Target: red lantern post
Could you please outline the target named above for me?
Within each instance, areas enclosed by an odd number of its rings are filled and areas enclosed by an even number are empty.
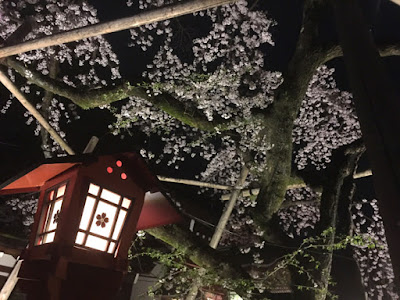
[[[157,179],[148,169],[141,157],[133,153],[122,153],[115,155],[104,155],[96,158],[90,155],[85,155],[80,158],[68,157],[58,161],[51,161],[41,165],[1,185],[0,195],[36,191],[40,192],[38,207],[28,246],[23,255],[24,260],[18,275],[20,286],[28,292],[30,299],[112,299],[118,290],[122,279],[128,268],[127,256],[133,238],[138,230],[174,223],[180,221],[180,215],[160,191]]]

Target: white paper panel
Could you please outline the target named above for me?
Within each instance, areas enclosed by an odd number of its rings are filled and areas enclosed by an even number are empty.
[[[86,200],[80,223],[79,228],[83,230],[87,230],[90,220],[90,218],[94,209],[95,202],[95,198],[88,196],[87,195]]]
[[[85,234],[81,232],[78,232],[77,234],[75,243],[81,245],[82,245],[84,240]]]
[[[117,194],[112,192],[105,189],[103,189],[100,197],[103,199],[107,200],[118,205],[121,197]]]
[[[128,214],[124,211],[122,209],[119,213],[119,215],[117,221],[112,238],[112,239],[116,240],[118,239],[122,228],[125,222],[126,214]]]
[[[59,187],[57,191],[57,195],[56,198],[63,196],[65,193],[66,185],[62,185],[64,186]]]
[[[89,193],[95,196],[97,196],[99,192],[100,188],[99,186],[92,184],[90,184],[89,189]]]
[[[91,235],[88,235],[88,237],[85,246],[95,249],[103,251],[106,251],[107,244],[107,240],[102,239]]]
[[[44,237],[43,243],[45,244],[46,243],[50,243],[54,241],[55,234],[53,231],[52,233],[46,234]]]
[[[106,237],[110,237],[112,227],[114,220],[116,217],[117,208],[105,202],[101,201],[99,201],[94,217],[93,221],[90,228],[90,232]]]
[[[60,213],[61,213],[62,201],[62,199],[60,199],[56,201],[51,204],[55,206],[54,207],[52,213],[50,217],[47,221],[48,223],[48,229],[47,227],[46,231],[51,231],[56,229],[57,227],[57,223],[55,220],[55,217],[58,213],[58,215],[56,218],[58,218]]]
[[[123,198],[122,207],[123,207],[128,209],[131,203],[131,200],[127,198]]]

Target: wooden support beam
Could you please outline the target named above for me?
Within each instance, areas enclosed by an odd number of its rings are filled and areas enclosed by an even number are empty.
[[[243,190],[242,192],[242,196],[244,197],[257,196],[259,193],[260,189],[259,188],[255,188],[253,189]],[[372,176],[372,172],[371,170],[367,170],[362,172],[356,173],[354,174],[353,179],[358,179],[367,177]],[[305,184],[295,184],[291,185],[288,185],[287,187],[288,191],[290,189],[305,187],[307,185]],[[231,193],[222,195],[220,199],[223,201],[225,201],[229,200],[230,194]]]
[[[236,0],[192,0],[190,1],[180,2],[137,14],[137,15],[103,23],[87,26],[71,30],[40,38],[24,42],[16,45],[0,48],[0,58],[6,57],[29,51],[56,45],[72,42],[83,39],[137,27],[147,24],[162,21],[184,15],[234,2]]]
[[[93,153],[93,152],[99,141],[99,138],[95,136],[92,136],[85,148],[83,152],[83,154]]]
[[[160,175],[157,176],[160,181],[173,183],[189,185],[203,187],[229,191],[234,189],[233,186],[217,184],[199,181],[195,180],[191,180],[178,178],[173,178]],[[254,188],[250,189],[242,190],[241,196],[245,197],[249,197],[253,195],[256,196],[259,194],[260,188]],[[352,177],[355,179],[364,178],[372,175],[372,170],[367,170],[362,172],[357,173]],[[291,185],[287,185],[287,189],[291,189],[305,187],[305,184],[295,184]],[[229,193],[221,196],[220,200],[225,201],[229,200],[231,194]]]
[[[230,190],[234,188],[232,186],[216,184],[192,180],[175,178],[167,177],[159,175],[157,176],[160,181],[189,185],[202,187],[218,189],[223,190]]]
[[[13,269],[6,282],[2,288],[0,292],[0,300],[5,300],[9,299],[9,297],[14,289],[14,288],[18,281],[18,273],[20,269],[23,260],[18,260],[15,265]]]
[[[394,284],[398,290],[400,286],[400,219],[399,215],[400,209],[400,141],[398,137],[400,129],[400,94],[391,81],[376,46],[372,35],[366,22],[358,1],[354,0],[333,0],[333,4],[335,13],[336,25],[340,43],[343,50],[344,59],[350,84],[354,97],[355,106],[368,156],[374,174],[373,178],[374,186],[377,196],[379,209],[384,223],[386,236],[395,277]]]
[[[7,76],[3,71],[0,71],[0,81],[19,101],[32,115],[40,124],[45,130],[47,130],[54,140],[70,155],[74,155],[76,153],[72,149],[62,138],[51,126],[47,121],[33,105],[27,100],[25,96],[14,84]]]
[[[216,229],[212,238],[209,245],[214,249],[217,247],[227,223],[234,208],[239,195],[240,195],[242,189],[249,172],[249,169],[245,166],[243,166],[238,180],[236,183],[234,191],[232,192],[228,203],[227,203],[218,223]]]

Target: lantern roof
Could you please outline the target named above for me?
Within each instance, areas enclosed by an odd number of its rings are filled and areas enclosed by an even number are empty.
[[[144,185],[146,190],[157,191],[159,184],[157,178],[150,171],[141,156],[133,152],[126,152],[117,154],[101,155],[85,154],[46,159],[41,163],[37,163],[31,167],[23,171],[0,185],[0,195],[24,193],[39,191],[40,187],[47,181],[69,169],[77,165],[87,165],[98,160],[101,157],[106,157],[123,156],[134,161],[135,167],[141,174],[140,179],[142,186]]]
[[[138,230],[175,223],[181,220],[181,217],[174,205],[161,191],[161,186],[156,176],[153,175],[140,155],[132,152],[127,152],[123,153],[106,155],[100,155],[100,157],[108,157],[122,156],[134,162],[135,168],[139,175],[137,179],[142,187],[146,192],[142,210],[139,219],[137,226]],[[0,185],[0,196],[21,193],[38,192],[43,185],[49,180],[70,169],[76,166],[83,165],[87,165],[97,161],[99,157],[92,154],[84,154],[80,155],[68,156],[51,159],[47,159],[42,163],[36,164],[8,180]]]
[[[56,176],[69,169],[88,160],[93,155],[81,155],[77,156],[69,156],[52,159],[47,159],[41,163],[37,163],[19,173],[1,184],[0,185],[0,195],[24,193],[39,191],[40,187],[47,181]]]

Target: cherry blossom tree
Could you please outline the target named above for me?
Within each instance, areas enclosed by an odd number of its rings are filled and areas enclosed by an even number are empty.
[[[79,117],[80,108],[106,107],[115,115],[116,121],[109,128],[116,135],[128,139],[128,133],[140,131],[156,143],[143,143],[141,153],[151,164],[174,175],[179,170],[190,168],[196,179],[234,186],[244,165],[251,168],[245,186],[261,188],[258,197],[240,197],[221,242],[220,252],[203,247],[204,242],[186,228],[173,226],[148,230],[150,234],[179,250],[184,257],[206,270],[204,286],[212,280],[223,280],[225,288],[232,289],[247,298],[262,298],[273,290],[270,279],[260,279],[261,269],[273,273],[280,255],[271,255],[272,248],[291,249],[298,247],[303,239],[336,227],[338,205],[353,194],[344,191],[357,167],[357,160],[364,150],[357,144],[362,136],[349,92],[340,90],[335,81],[335,70],[325,64],[342,53],[337,44],[323,41],[317,30],[330,6],[327,1],[309,0],[304,1],[302,22],[293,55],[283,72],[269,70],[268,48],[274,45],[273,28],[280,27],[257,1],[238,0],[234,3],[180,18],[151,24],[130,30],[131,37],[130,46],[145,53],[148,60],[140,82],[125,82],[118,71],[119,60],[104,36],[27,52],[0,61],[13,81],[36,101],[36,105],[59,132],[63,133],[63,124]],[[30,30],[20,37],[25,40],[97,23],[96,10],[86,1],[12,0],[0,3],[0,37],[6,42],[24,24],[31,23]],[[354,252],[368,293],[372,297],[379,297],[392,283],[389,259],[385,250],[368,251],[357,245]],[[375,201],[351,204],[354,223],[346,234],[367,235],[383,244],[384,240]],[[333,254],[329,251],[315,258],[321,260],[321,270],[313,275],[310,299],[326,299]],[[41,135],[46,156],[55,155],[61,152],[27,113],[27,124],[36,124],[35,133]],[[137,11],[163,6],[172,1],[141,0],[136,3],[128,1],[127,6]],[[215,199],[221,194],[200,188],[193,197]],[[381,50],[384,55],[398,55],[398,47],[386,47]],[[174,196],[184,213],[190,199]],[[362,207],[368,202],[374,210],[373,216],[366,216]],[[325,181],[308,182],[307,172],[316,177],[326,177]],[[366,274],[367,262],[375,266],[373,279]],[[334,231],[330,231],[325,243],[333,245],[336,237]],[[12,103],[11,99],[2,105],[1,113],[6,113]],[[232,253],[237,253],[242,264],[231,263]],[[304,187],[288,189],[289,184],[300,181]],[[252,287],[236,284],[241,280],[254,282]],[[19,200],[10,200],[11,205],[25,209]],[[172,280],[164,280],[166,290],[172,290]],[[292,284],[297,286],[297,270],[293,271]],[[184,283],[186,290],[175,288],[185,293],[190,286],[185,278]],[[202,23],[201,27],[194,29],[191,23]],[[332,163],[336,152],[342,158]],[[177,273],[175,266],[169,271]],[[369,262],[364,261],[365,253]]]

